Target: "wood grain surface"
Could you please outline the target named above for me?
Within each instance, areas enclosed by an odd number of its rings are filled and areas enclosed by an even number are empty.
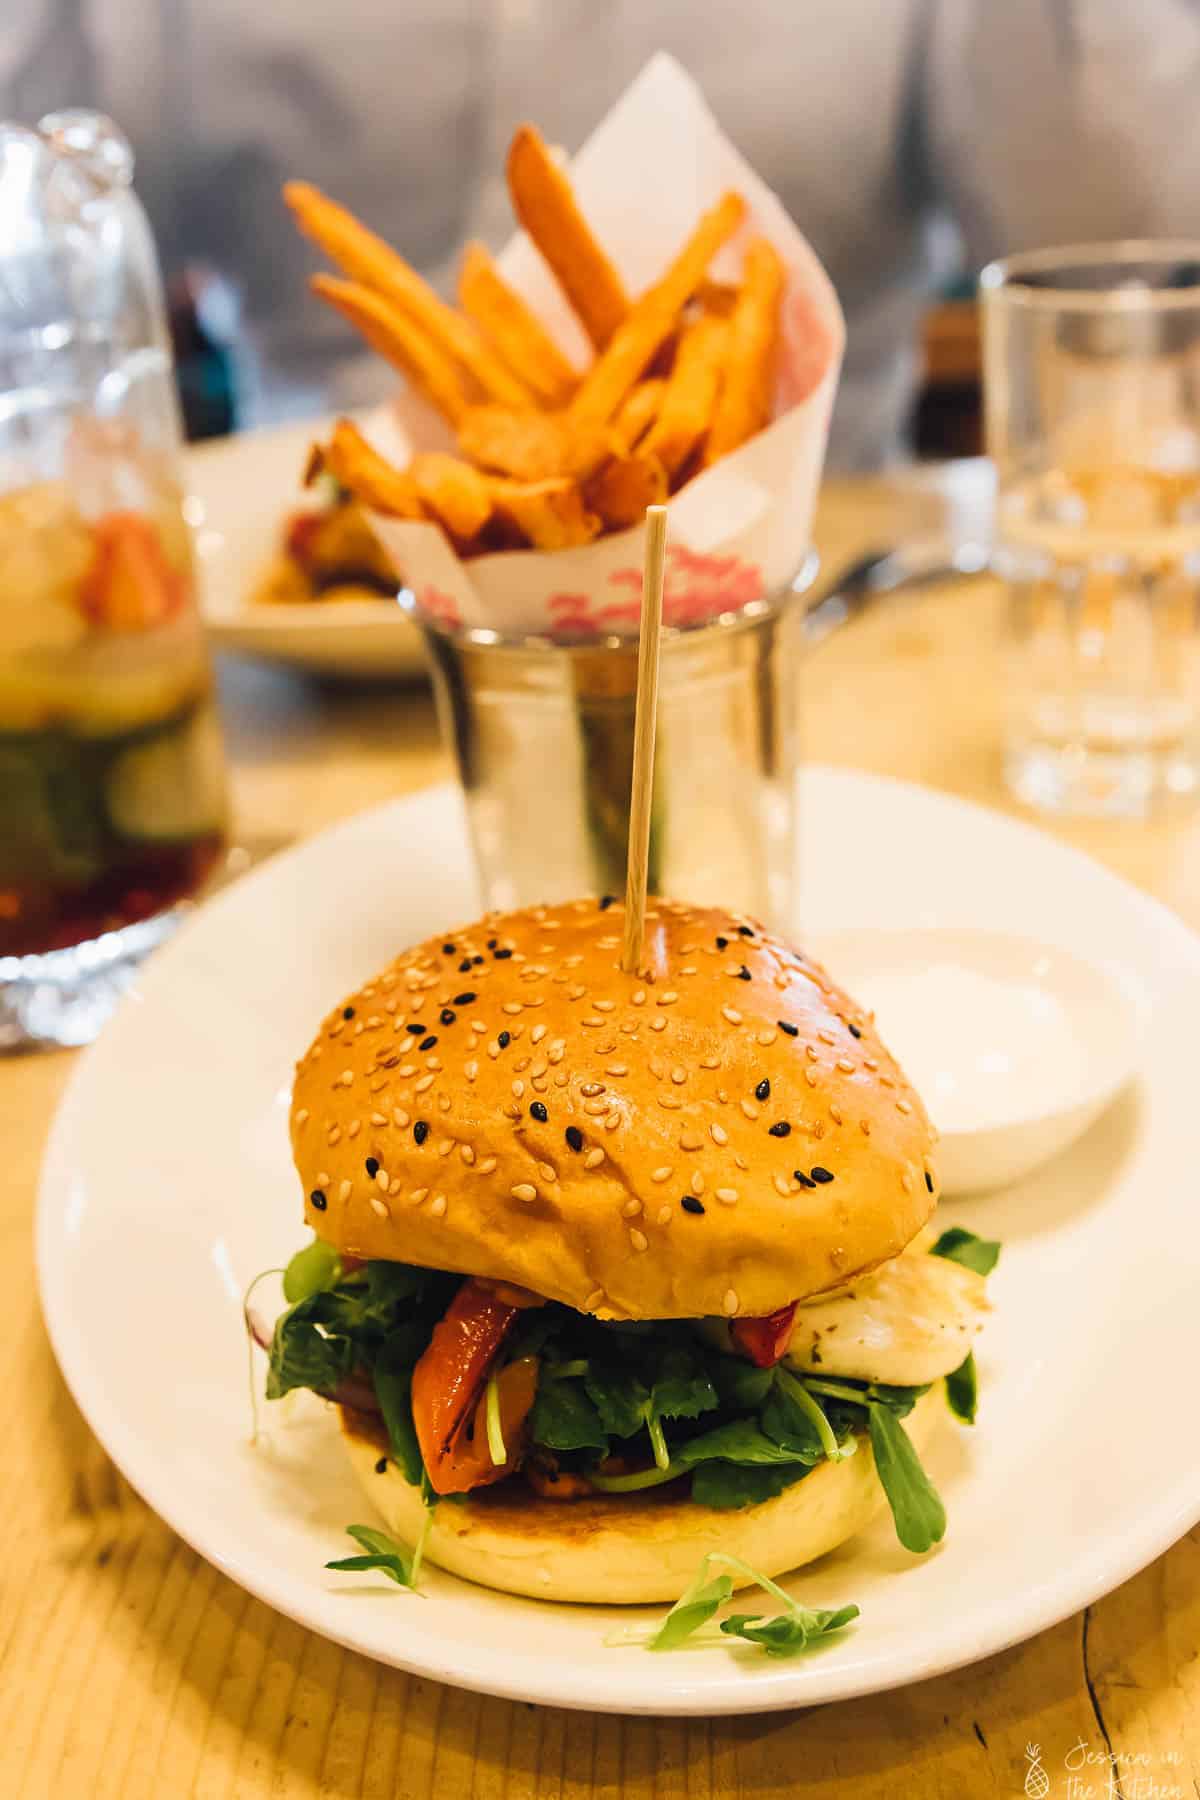
[[[117,1475],[67,1395],[43,1333],[33,1278],[32,1219],[41,1148],[73,1058],[53,1053],[0,1062],[0,1263],[4,1276],[0,1353],[11,1423],[0,1462],[0,1795],[6,1800],[168,1800],[317,1795],[358,1800],[501,1800],[805,1795],[807,1800],[956,1800],[1023,1794],[1029,1742],[1039,1745],[1052,1799],[1200,1797],[1200,1531],[1108,1597],[1050,1632],[959,1673],[882,1696],[799,1713],[724,1721],[660,1721],[571,1714],[476,1697],[383,1668],[314,1637],[254,1600],[181,1544]],[[889,602],[814,653],[806,678],[804,715],[808,754],[827,762],[899,774],[1002,807],[997,749],[1004,690],[999,589],[982,581],[944,585]],[[279,672],[231,666],[222,675],[240,829],[252,843],[305,833],[369,804],[446,775],[430,701],[421,690],[325,690]],[[1064,834],[1200,925],[1200,817],[1158,824],[1078,827]],[[818,537],[830,563],[936,518],[938,495],[877,483],[832,483],[824,496]],[[1153,1484],[1153,1446],[1139,1446],[1133,1420],[1114,1434],[1114,1454],[1145,1455],[1147,1484]],[[1036,1494],[1013,1493],[1012,1529],[1036,1530]],[[170,1381],[170,1361],[147,1354],[147,1379]]]

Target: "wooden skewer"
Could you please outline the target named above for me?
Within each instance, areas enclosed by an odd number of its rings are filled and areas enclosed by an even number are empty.
[[[637,973],[643,957],[649,845],[654,772],[657,702],[665,562],[667,511],[665,505],[652,505],[646,509],[646,534],[630,812],[622,967],[628,973]]]

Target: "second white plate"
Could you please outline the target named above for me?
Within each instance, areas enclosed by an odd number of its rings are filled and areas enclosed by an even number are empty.
[[[991,1287],[996,1309],[980,1345],[981,1419],[973,1434],[947,1423],[927,1458],[951,1520],[944,1546],[924,1560],[905,1554],[884,1522],[788,1583],[810,1605],[859,1603],[858,1625],[812,1657],[781,1663],[733,1648],[659,1655],[604,1644],[629,1611],[547,1605],[489,1593],[431,1569],[422,1597],[324,1572],[323,1563],[348,1551],[343,1528],[367,1510],[343,1463],[334,1420],[320,1405],[266,1409],[267,1447],[250,1448],[241,1298],[252,1275],[283,1260],[305,1235],[285,1127],[291,1068],[323,1010],[404,944],[471,916],[476,906],[456,797],[440,789],[360,817],[270,862],[213,900],[148,967],[136,991],[77,1070],[49,1146],[41,1195],[37,1248],[45,1313],[62,1368],[91,1425],[131,1481],[186,1540],[257,1595],[321,1634],[431,1678],[530,1701],[627,1712],[715,1714],[792,1707],[898,1686],[984,1656],[1073,1613],[1153,1558],[1200,1518],[1200,1441],[1188,1427],[1177,1374],[1200,1363],[1200,1310],[1194,1305],[1200,1222],[1193,1200],[1194,1040],[1200,1005],[1200,940],[1139,893],[1033,830],[920,790],[848,773],[812,771],[803,782],[802,920],[809,928],[966,926],[1022,931],[1101,961],[1117,954],[1144,988],[1154,1012],[1141,1081],[1069,1152],[1019,1187],[972,1203],[957,1216],[1006,1246]]]

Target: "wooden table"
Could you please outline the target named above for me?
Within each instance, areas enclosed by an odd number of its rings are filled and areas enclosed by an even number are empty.
[[[1116,1593],[1037,1639],[954,1675],[882,1696],[789,1715],[681,1722],[570,1714],[475,1697],[386,1669],[314,1637],[241,1591],[178,1541],[119,1478],[67,1395],[45,1339],[32,1278],[31,1222],[42,1143],[73,1057],[61,1054],[12,1059],[0,1067],[0,1134],[7,1172],[0,1193],[0,1362],[11,1421],[0,1463],[4,1548],[0,1560],[0,1796],[59,1800],[304,1795],[497,1800],[569,1796],[830,1796],[957,1800],[1022,1794],[1028,1742],[1040,1744],[1052,1796],[1200,1797],[1200,1529]],[[989,582],[947,584],[883,606],[813,655],[803,704],[809,754],[824,761],[905,776],[1003,807],[998,778],[1000,594]],[[424,692],[324,691],[276,671],[229,667],[222,675],[240,828],[249,840],[305,833],[373,802],[418,788],[448,773]],[[1200,926],[1200,817],[1170,826],[1093,826],[1064,833]],[[837,482],[824,493],[818,537],[831,563],[927,522],[940,501],[881,483]],[[1098,1763],[1073,1769],[1083,1746],[1129,1758],[1122,1789]],[[1114,1422],[1114,1454],[1143,1454],[1153,1483],[1153,1445],[1138,1446],[1135,1421]],[[1163,1371],[1180,1389],[1181,1430],[1195,1427],[1190,1371]],[[1012,1495],[1013,1529],[1036,1530],[1036,1495]],[[170,1357],[147,1345],[147,1379],[170,1380]]]

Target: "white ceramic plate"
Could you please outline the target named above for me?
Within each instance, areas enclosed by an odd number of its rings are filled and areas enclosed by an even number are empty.
[[[409,678],[423,674],[426,660],[419,634],[397,606],[385,600],[327,604],[263,605],[249,596],[276,551],[285,515],[303,500],[300,477],[309,445],[320,433],[322,423],[309,421],[268,431],[252,432],[195,447],[187,454],[185,473],[197,546],[204,613],[212,640],[221,649],[285,664],[316,674],[358,679]]]
[[[62,1369],[93,1428],[131,1481],[186,1540],[261,1598],[328,1637],[432,1678],[525,1700],[630,1712],[707,1714],[790,1707],[901,1685],[991,1653],[1070,1614],[1150,1561],[1200,1518],[1200,1442],[1181,1411],[1177,1373],[1200,1363],[1200,1310],[1194,1305],[1200,1226],[1194,1202],[1194,1037],[1200,1006],[1200,941],[1150,900],[1033,830],[924,791],[844,772],[812,771],[804,781],[803,918],[810,928],[976,926],[1026,932],[1100,960],[1120,955],[1155,1009],[1141,1080],[1067,1153],[1017,1189],[976,1201],[960,1216],[1006,1244],[992,1287],[996,1310],[980,1345],[982,1419],[973,1434],[947,1423],[927,1458],[951,1518],[945,1545],[923,1561],[903,1552],[883,1523],[792,1581],[809,1604],[859,1603],[859,1625],[809,1658],[783,1663],[725,1647],[657,1656],[603,1642],[627,1611],[552,1606],[495,1595],[431,1570],[424,1598],[322,1569],[350,1547],[342,1528],[369,1511],[343,1468],[334,1419],[314,1402],[287,1419],[270,1409],[268,1450],[250,1448],[241,1294],[254,1273],[285,1258],[304,1236],[285,1132],[290,1069],[321,1011],[406,942],[470,916],[476,907],[457,799],[440,789],[360,817],[267,864],[212,900],[150,964],[138,988],[76,1072],[49,1144],[40,1202],[38,1250],[44,1309]]]

